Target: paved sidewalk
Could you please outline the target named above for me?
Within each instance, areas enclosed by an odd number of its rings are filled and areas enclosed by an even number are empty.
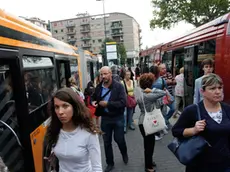
[[[144,163],[143,140],[139,130],[138,126],[136,125],[136,130],[134,131],[129,130],[126,135],[126,139],[128,150],[129,157],[129,161],[128,165],[125,165],[122,160],[122,158],[117,145],[114,141],[113,143],[113,147],[115,166],[114,170],[111,172],[144,172]],[[172,139],[172,136],[170,131],[162,140],[158,141],[156,141],[154,157],[154,161],[156,162],[157,166],[157,172],[184,172],[184,166],[179,163],[172,153],[168,150],[167,145]],[[105,159],[103,143],[102,139],[101,141],[102,159],[103,169],[106,166]],[[136,124],[137,124],[138,120],[139,113],[140,113],[138,108],[136,108],[136,112],[134,115],[134,119]],[[172,120],[171,123],[175,123],[175,118],[173,122]]]

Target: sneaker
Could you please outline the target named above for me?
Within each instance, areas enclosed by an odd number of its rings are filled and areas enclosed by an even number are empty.
[[[133,124],[132,123],[129,127],[129,129],[134,130],[135,130],[135,128]]]
[[[113,170],[114,166],[115,165],[107,165],[106,170],[105,168],[104,172],[109,172]]]
[[[155,140],[158,141],[162,139],[164,137],[162,136],[155,136]]]
[[[123,162],[126,164],[128,164],[128,160],[129,160],[127,153],[123,155],[122,154]]]
[[[164,129],[163,132],[164,135],[167,135],[168,133],[167,129]]]

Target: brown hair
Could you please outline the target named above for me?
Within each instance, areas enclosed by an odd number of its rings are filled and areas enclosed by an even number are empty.
[[[90,112],[83,102],[82,103],[78,95],[70,88],[63,88],[59,90],[53,95],[53,96],[49,105],[48,111],[51,117],[51,122],[47,130],[47,135],[48,143],[52,144],[56,144],[60,131],[61,127],[62,129],[62,124],[58,118],[55,112],[54,103],[54,98],[57,98],[63,101],[70,103],[73,107],[73,115],[72,120],[75,126],[78,126],[85,129],[89,132],[93,134],[100,133],[100,131],[95,125],[92,119]]]
[[[155,78],[154,74],[150,73],[144,73],[146,74],[142,74],[139,80],[140,87],[143,89],[150,88],[151,89],[153,84],[155,80]]]
[[[155,75],[156,78],[159,78],[160,74],[160,70],[158,66],[154,66],[154,65],[150,67],[150,72]]]
[[[208,58],[209,59],[204,59],[201,64],[201,68],[202,68],[206,65],[209,65],[213,67],[214,65],[214,61],[212,59]]]

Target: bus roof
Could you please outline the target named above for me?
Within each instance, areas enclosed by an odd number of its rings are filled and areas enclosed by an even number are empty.
[[[69,45],[61,41],[52,38],[48,31],[46,31],[39,27],[20,18],[7,13],[5,11],[1,10],[0,11],[0,44],[5,45],[10,45],[8,46],[27,48],[45,51],[48,51],[62,54],[69,55],[77,56],[76,51]]]

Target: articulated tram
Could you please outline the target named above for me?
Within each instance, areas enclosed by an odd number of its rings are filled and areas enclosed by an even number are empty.
[[[160,44],[144,51],[140,52],[140,63],[143,68],[143,65],[148,66],[152,65],[152,61],[161,61],[166,64],[168,69],[174,76],[178,74],[180,68],[184,66],[185,70],[184,74],[185,78],[185,89],[187,94],[186,97],[186,105],[192,104],[193,100],[193,96],[194,84],[195,79],[202,75],[202,70],[200,67],[201,61],[207,58],[212,58],[215,62],[215,73],[221,76],[223,80],[224,84],[224,101],[230,104],[230,84],[229,80],[230,72],[230,25],[229,18],[230,20],[230,12],[212,21],[201,26],[196,28],[190,32],[182,36],[165,43]]]
[[[79,87],[83,90],[86,86],[87,82],[93,80],[95,72],[98,71],[98,63],[96,58],[91,53],[69,45],[53,38],[49,32],[41,29],[32,24],[12,15],[0,10],[0,156],[10,172],[41,172],[45,171],[43,160],[43,141],[46,128],[49,123],[49,117],[47,113],[47,105],[52,94],[58,89],[62,87],[69,86],[68,79],[73,75],[77,80]]]

